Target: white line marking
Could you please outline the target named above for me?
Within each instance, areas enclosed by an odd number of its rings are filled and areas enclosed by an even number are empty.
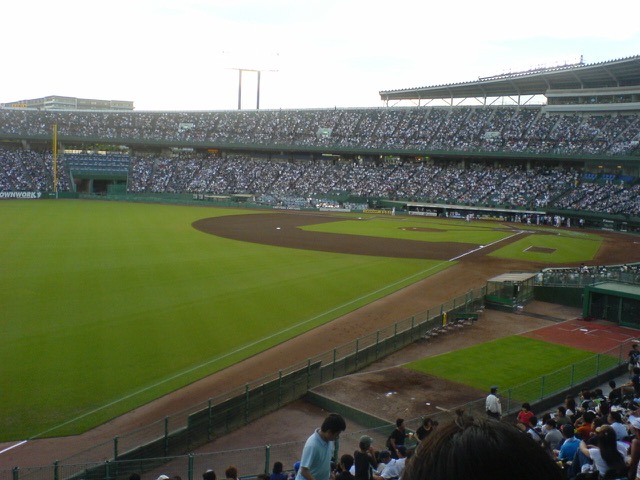
[[[526,233],[523,231],[519,231],[514,234],[504,238],[500,239],[488,244],[484,245],[481,246],[475,249],[471,250],[456,257],[451,258],[449,261],[454,261],[471,254],[490,246],[497,244],[521,234]]]
[[[28,442],[26,441],[28,440],[24,440],[22,441],[17,443],[0,451],[0,455],[11,450],[20,446]]]
[[[384,291],[390,287],[394,287],[402,283],[424,274],[441,266],[447,262],[440,262],[440,263],[390,284],[379,289],[335,307],[311,318],[303,321],[255,341],[240,347],[232,351],[212,358],[205,362],[173,375],[115,400],[46,430],[31,437],[30,439],[35,439],[110,407],[171,381],[230,356],[231,356],[260,344],[265,341],[292,330],[305,325],[350,305],[354,304]]]

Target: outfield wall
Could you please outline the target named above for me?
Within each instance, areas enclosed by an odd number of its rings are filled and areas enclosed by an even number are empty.
[[[434,205],[433,216],[445,216],[457,218],[464,218],[469,214],[477,215],[478,217],[504,221],[517,221],[522,215],[549,216],[557,215],[571,219],[573,225],[578,225],[580,219],[585,221],[583,226],[587,228],[634,233],[640,232],[640,217],[634,217],[593,212],[560,210],[536,211],[528,211],[511,208],[503,209],[482,206],[452,205]],[[220,207],[231,207],[265,209],[274,209],[272,206],[254,203],[241,196],[213,196],[201,194],[139,193],[141,194],[125,193],[118,189],[113,189],[105,195],[85,194],[70,192],[5,192],[0,195],[0,199],[28,198],[35,199],[71,198],[94,199],[135,202],[169,203],[187,205],[208,205]],[[385,214],[390,214],[390,210],[394,208],[394,214],[416,214],[411,212],[410,202],[404,201],[393,201],[382,198],[373,198],[368,200],[379,209],[383,209]],[[345,201],[362,202],[362,197],[348,197]],[[294,207],[290,210],[320,210],[316,208],[304,209]],[[421,216],[431,216],[426,213]]]

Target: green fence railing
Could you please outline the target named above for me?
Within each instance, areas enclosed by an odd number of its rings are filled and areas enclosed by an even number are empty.
[[[437,307],[399,321],[394,324],[268,376],[254,381],[244,386],[165,418],[138,430],[120,435],[110,441],[102,443],[63,459],[52,467],[48,466],[41,469],[28,469],[31,478],[44,479],[81,478],[85,480],[95,478],[113,479],[124,478],[124,474],[113,465],[117,462],[144,462],[150,458],[170,458],[184,455],[214,439],[229,433],[304,396],[310,389],[336,378],[355,372],[425,336],[427,332],[440,327],[449,319],[462,312],[473,312],[482,308],[486,289],[483,287],[466,293]],[[18,469],[10,471],[0,470],[0,480],[17,480],[25,476],[27,470]],[[104,458],[109,459],[109,470],[103,463]]]
[[[268,473],[274,461],[282,461],[289,470],[301,453],[305,441],[262,446],[236,450],[228,450],[197,454],[192,453],[176,455],[162,453],[177,443],[186,442],[191,428],[187,425],[160,438],[126,455],[99,462],[73,463],[67,460],[43,467],[0,469],[0,480],[21,480],[25,479],[44,480],[108,480],[127,479],[131,473],[144,473],[147,478],[156,478],[161,474],[179,475],[185,480],[197,480],[204,471],[210,468],[219,468],[232,464],[237,466],[242,478],[254,478],[261,473]],[[505,417],[514,416],[526,400],[536,408],[543,401],[549,399],[559,404],[566,393],[586,385],[592,388],[603,378],[626,370],[626,347],[622,345],[606,352],[600,353],[521,385],[504,390],[501,395]],[[206,424],[214,434],[243,424],[246,419],[244,415],[246,405],[237,399],[224,406],[218,406],[218,411],[209,415],[209,408],[216,408],[210,401],[206,409],[192,416],[191,421]],[[366,434],[372,437],[376,445],[383,445],[394,426],[374,417],[369,420],[359,418],[361,424],[377,425],[366,430],[345,432],[341,436],[341,442],[356,443],[360,435]],[[474,415],[484,416],[484,397],[458,407]],[[307,383],[302,374],[296,381],[293,375],[282,382],[289,387]],[[452,416],[451,412],[438,412],[430,417],[441,423]],[[421,417],[404,420],[409,427],[417,427],[421,422]],[[324,399],[316,399],[310,394],[309,401],[325,407]],[[319,374],[316,364],[312,364],[309,371],[313,377]],[[257,397],[253,395],[252,408],[261,409]],[[331,406],[334,411],[339,411],[342,407],[334,402]],[[272,397],[271,403],[278,401]],[[300,392],[305,389],[300,385]]]

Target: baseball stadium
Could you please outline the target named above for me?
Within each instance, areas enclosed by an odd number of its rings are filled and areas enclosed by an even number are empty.
[[[228,464],[236,465],[243,479],[269,473],[275,460],[291,472],[307,437],[330,411],[342,414],[348,425],[337,446],[341,453],[353,451],[364,433],[380,448],[400,417],[414,430],[424,417],[445,421],[457,408],[482,413],[489,387],[498,384],[505,421],[512,421],[525,401],[538,412],[551,411],[568,395],[596,387],[627,373],[628,353],[640,332],[640,55],[592,64],[581,63],[485,77],[467,82],[379,92],[383,107],[304,110],[136,111],[132,103],[60,97],[21,100],[0,106],[0,292],[2,336],[0,352],[0,480],[127,479],[133,472],[151,479],[163,474],[190,480],[212,467],[221,475]]]

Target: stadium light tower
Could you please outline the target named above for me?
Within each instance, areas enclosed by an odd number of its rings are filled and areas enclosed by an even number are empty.
[[[243,72],[253,72],[257,73],[257,81],[256,104],[256,109],[259,110],[260,104],[260,95],[261,73],[264,72],[277,72],[277,70],[262,70],[258,69],[238,68],[232,68],[238,71],[239,74],[238,79],[238,110],[241,110],[242,92],[242,76]]]
[[[231,70],[238,70],[238,110],[242,109],[242,89],[243,73],[247,72],[256,73],[257,77],[256,108],[259,111],[260,105],[261,74],[264,72],[277,72],[278,70],[274,68],[278,61],[279,53],[274,53],[258,52],[253,50],[249,51],[240,51],[235,52],[223,51],[222,56],[226,58],[227,68]],[[251,67],[245,67],[245,65],[251,65]]]

